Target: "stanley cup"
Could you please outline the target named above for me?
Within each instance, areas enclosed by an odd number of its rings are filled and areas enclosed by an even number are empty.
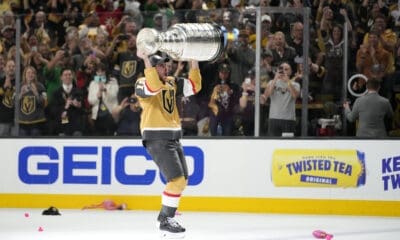
[[[148,55],[154,54],[158,51],[166,53],[173,59],[179,61],[183,60],[212,61],[220,56],[224,49],[224,39],[222,31],[218,26],[207,23],[186,23],[184,24],[176,24],[171,27],[165,32],[160,32],[151,28],[144,28],[137,34],[137,48]]]

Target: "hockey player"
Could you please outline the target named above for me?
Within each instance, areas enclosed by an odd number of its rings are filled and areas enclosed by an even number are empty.
[[[170,238],[183,238],[186,230],[173,218],[179,205],[181,195],[187,184],[188,172],[187,166],[182,146],[179,140],[182,135],[180,119],[176,102],[177,97],[181,95],[188,96],[198,93],[201,88],[201,76],[197,60],[190,61],[190,70],[188,79],[168,76],[168,70],[165,63],[169,60],[158,55],[147,56],[138,50],[137,55],[144,60],[145,66],[144,77],[138,79],[135,88],[135,92],[143,109],[140,127],[144,146],[166,179],[167,183],[161,197],[161,209],[158,216],[159,228],[163,237]]]

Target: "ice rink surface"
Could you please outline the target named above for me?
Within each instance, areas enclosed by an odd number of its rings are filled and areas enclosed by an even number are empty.
[[[267,214],[224,213],[212,212],[184,212],[176,218],[187,230],[185,239],[194,240],[276,240],[315,239],[312,235],[313,230],[323,230],[334,235],[333,239],[348,240],[369,240],[400,239],[400,218],[388,217],[329,216],[325,215],[289,215]],[[44,209],[0,209],[0,240],[105,240],[137,240],[160,239],[155,220],[158,213],[153,211],[133,211],[79,210],[59,209],[62,216],[46,216],[40,215]]]

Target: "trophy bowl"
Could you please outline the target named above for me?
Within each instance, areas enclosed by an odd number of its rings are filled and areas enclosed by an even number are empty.
[[[218,25],[206,23],[183,23],[174,25],[164,32],[160,32],[151,28],[144,28],[137,34],[137,48],[142,51],[147,55],[152,55],[158,51],[166,53],[173,59],[179,61],[195,60],[200,61],[212,61],[218,58],[224,51],[224,38],[222,30],[220,29]]]

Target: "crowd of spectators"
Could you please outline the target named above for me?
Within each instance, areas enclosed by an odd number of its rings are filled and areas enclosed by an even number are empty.
[[[16,124],[19,136],[88,136],[139,135],[140,106],[134,93],[135,80],[143,75],[144,64],[136,54],[136,35],[143,27],[150,27],[162,31],[177,23],[215,23],[223,30],[226,49],[221,57],[211,62],[200,62],[203,81],[202,92],[193,97],[179,99],[178,105],[185,135],[208,136],[254,136],[255,68],[260,67],[261,109],[260,129],[261,135],[275,136],[278,124],[273,117],[290,122],[289,134],[300,136],[301,98],[306,97],[311,106],[307,134],[313,136],[322,135],[320,129],[328,126],[319,124],[319,118],[339,120],[335,116],[343,113],[340,107],[347,97],[343,90],[343,72],[345,67],[349,75],[360,74],[380,80],[380,94],[390,100],[394,111],[393,119],[386,124],[390,136],[398,136],[400,131],[400,45],[398,39],[400,31],[400,3],[390,0],[355,0],[181,0],[18,0],[3,0],[0,5],[0,136],[14,136]],[[256,54],[256,7],[261,7],[261,44],[260,66],[255,66]],[[187,77],[188,68],[185,62],[169,61],[169,74],[178,77]],[[311,10],[309,39],[303,39],[303,15],[296,9],[307,7]],[[268,87],[278,82],[277,75],[282,66],[287,68],[285,80],[276,90],[289,96],[282,98]],[[350,125],[349,129],[344,129],[336,122],[328,135],[354,135],[356,125]],[[301,90],[305,64],[309,65],[309,96],[301,96]],[[304,40],[309,42],[309,59],[303,59]],[[365,83],[360,77],[351,88],[365,89]],[[269,12],[267,7],[281,7],[289,10],[281,13]],[[21,83],[18,90],[15,83],[17,69],[21,71]],[[20,22],[21,35],[17,37],[17,18]],[[348,30],[348,38],[344,38],[343,28]],[[19,37],[21,49],[15,48]],[[347,66],[342,64],[347,52]],[[291,90],[292,85],[296,91],[295,95]]]

